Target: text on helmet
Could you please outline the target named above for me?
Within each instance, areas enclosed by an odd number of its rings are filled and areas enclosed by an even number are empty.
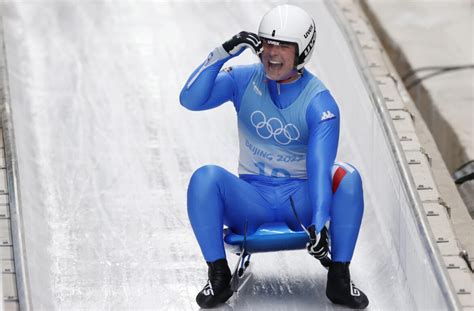
[[[307,56],[311,50],[314,45],[316,37],[316,32],[314,32],[312,37],[309,43],[305,49],[303,54],[305,55],[303,56]]]
[[[304,35],[304,38],[306,38],[310,35],[312,30],[313,30],[313,24],[311,24],[309,28]]]

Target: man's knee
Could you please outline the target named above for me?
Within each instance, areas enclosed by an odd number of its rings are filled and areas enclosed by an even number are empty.
[[[333,177],[333,181],[337,187],[333,199],[331,214],[332,221],[331,222],[331,232],[335,232],[351,227],[357,229],[356,231],[358,232],[363,214],[364,206],[363,191],[361,177],[358,171],[351,165],[347,163],[337,163],[334,165],[336,172]]]
[[[362,189],[362,180],[360,175],[357,169],[353,166],[345,162],[337,162],[333,167],[333,193],[339,190],[351,195],[361,194],[363,190]]]
[[[202,219],[203,216],[207,217],[207,213],[212,213],[213,201],[219,190],[217,186],[219,182],[219,176],[225,170],[215,165],[205,165],[196,170],[193,174],[189,182],[187,193],[188,216],[193,220]]]
[[[222,173],[224,169],[216,165],[206,165],[197,169],[193,174],[190,180],[189,186],[192,186],[194,184],[205,184],[212,183],[219,179],[220,174]]]

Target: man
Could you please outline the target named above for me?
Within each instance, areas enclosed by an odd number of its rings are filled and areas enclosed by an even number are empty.
[[[283,5],[270,10],[262,19],[258,33],[241,32],[215,49],[191,75],[180,94],[180,104],[191,110],[204,110],[214,108],[228,101],[232,101],[237,112],[240,144],[239,173],[238,177],[220,167],[210,165],[199,168],[191,178],[188,190],[188,214],[196,237],[209,269],[207,283],[195,299],[201,308],[211,308],[228,300],[233,295],[230,287],[231,273],[226,260],[223,241],[223,224],[229,226],[234,232],[242,234],[247,222],[247,232],[252,235],[263,222],[286,222],[292,230],[302,230],[299,223],[292,211],[289,198],[293,198],[298,216],[311,235],[307,248],[309,253],[320,260],[326,259],[329,250],[328,235],[331,235],[331,252],[332,262],[329,267],[326,294],[332,302],[354,308],[365,308],[368,304],[367,296],[350,281],[349,264],[355,247],[363,212],[362,185],[357,171],[349,164],[334,164],[337,151],[339,132],[339,110],[332,96],[320,81],[304,67],[311,57],[316,37],[316,28],[313,19],[301,8],[290,5]],[[241,54],[246,48],[260,56],[261,63],[220,70],[226,61]]]

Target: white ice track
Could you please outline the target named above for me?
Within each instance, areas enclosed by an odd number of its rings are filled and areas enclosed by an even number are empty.
[[[13,115],[16,139],[31,304],[34,310],[76,309],[117,310],[123,309],[196,310],[195,296],[205,283],[207,270],[187,219],[186,204],[187,183],[193,171],[204,164],[216,164],[236,173],[238,152],[235,114],[231,103],[207,112],[189,112],[179,105],[178,94],[187,77],[214,47],[241,30],[256,31],[261,16],[278,2],[234,2],[96,1],[21,1],[15,2],[6,1],[0,8],[3,12]],[[377,163],[378,155],[367,156],[355,150],[376,128],[363,120],[347,122],[371,108],[369,99],[344,38],[323,2],[297,2],[314,16],[318,27],[317,48],[308,68],[323,80],[340,105],[342,117],[341,140],[338,159],[354,163],[361,171],[365,185],[365,214],[351,269],[356,284],[368,294],[371,310],[411,310],[415,301],[408,291],[405,277],[392,247],[398,237],[389,236],[375,211],[386,207],[373,197],[378,183],[390,185],[390,181],[373,180],[369,168]],[[239,310],[318,310],[335,308],[325,297],[326,272],[316,261],[302,251],[255,255],[253,259],[255,276],[243,292],[231,299],[225,308]],[[232,63],[248,63],[258,61],[249,51]],[[228,254],[232,265],[237,259]]]

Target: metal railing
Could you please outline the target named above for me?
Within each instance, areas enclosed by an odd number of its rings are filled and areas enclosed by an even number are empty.
[[[362,47],[353,30],[341,12],[341,8],[335,1],[325,0],[326,5],[332,14],[351,47],[351,52],[358,66],[359,72],[371,98],[372,103],[379,118],[379,121],[392,151],[393,160],[398,169],[400,179],[402,180],[403,189],[407,196],[415,219],[421,233],[423,233],[419,238],[424,246],[425,250],[441,291],[450,310],[461,309],[460,303],[453,285],[445,268],[441,254],[437,246],[428,221],[424,212],[423,204],[419,195],[410,170],[403,150],[389,112],[384,102],[384,98],[372,74],[369,70],[363,70],[369,68],[369,64],[362,52]]]
[[[29,294],[29,288],[25,248],[23,224],[19,186],[18,169],[12,116],[10,102],[6,52],[4,33],[3,20],[0,15],[0,100],[1,122],[3,130],[7,178],[7,184],[9,200],[14,261],[16,277],[16,281],[20,310],[31,310],[31,304]]]

